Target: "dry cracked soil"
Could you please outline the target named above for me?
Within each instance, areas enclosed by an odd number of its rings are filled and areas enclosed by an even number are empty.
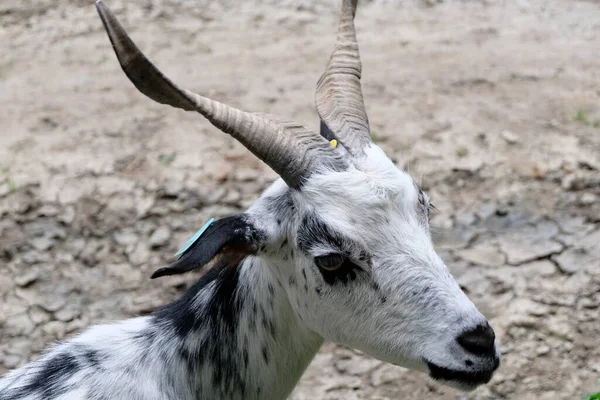
[[[438,210],[432,219],[437,248],[464,290],[492,322],[501,344],[503,364],[491,382],[467,395],[432,383],[426,376],[384,363],[328,342],[306,372],[291,399],[576,399],[597,388],[600,371],[600,4],[594,0],[428,1],[365,2],[358,12],[357,27],[363,62],[363,84],[367,109],[377,143],[399,164],[421,179]],[[276,176],[234,141],[197,116],[154,104],[137,92],[121,73],[90,0],[2,0],[0,7],[0,374],[31,360],[53,341],[68,337],[93,323],[144,314],[177,297],[196,277],[188,275],[156,281],[147,279],[153,270],[170,262],[177,247],[208,218],[243,211]],[[333,47],[338,1],[305,1],[111,0],[112,7],[139,45],[171,76],[196,91],[242,108],[287,116],[317,128],[313,99],[314,85]]]

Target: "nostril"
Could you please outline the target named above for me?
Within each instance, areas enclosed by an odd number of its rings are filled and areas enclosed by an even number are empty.
[[[467,351],[473,354],[483,356],[495,355],[495,349],[494,345],[495,339],[495,334],[491,327],[487,323],[485,324],[479,325],[473,329],[462,334],[457,339],[458,343]]]

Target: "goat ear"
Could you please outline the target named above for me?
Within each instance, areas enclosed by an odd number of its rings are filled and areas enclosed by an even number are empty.
[[[260,249],[265,240],[265,235],[252,224],[246,214],[241,214],[222,219],[212,223],[192,245],[186,249],[177,261],[168,267],[159,269],[152,274],[151,279],[169,275],[181,274],[201,267],[209,262],[218,255],[223,253],[236,254],[242,256],[254,254]]]

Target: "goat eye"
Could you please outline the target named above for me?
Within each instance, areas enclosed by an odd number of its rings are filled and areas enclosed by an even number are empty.
[[[345,260],[346,260],[344,256],[339,254],[330,254],[322,256],[315,257],[315,264],[321,269],[329,271],[333,271],[337,270],[344,265]]]

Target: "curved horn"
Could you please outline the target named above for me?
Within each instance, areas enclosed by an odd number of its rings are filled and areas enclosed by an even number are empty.
[[[360,81],[362,69],[354,25],[354,18],[358,0],[342,0],[342,7],[335,47],[325,71],[318,81],[315,99],[317,111],[322,121],[321,128],[321,133],[326,137],[332,134],[339,138],[342,144],[352,153],[360,152],[365,145],[371,142],[368,119],[364,105]]]
[[[251,114],[180,88],[155,67],[136,46],[107,6],[99,0],[95,4],[121,66],[125,73],[139,91],[155,101],[188,111],[197,111],[205,117],[215,126],[236,139],[279,174],[290,187],[299,187],[309,174],[324,165],[331,169],[342,170],[347,166],[339,152],[332,148],[326,139],[296,123],[265,114]]]

